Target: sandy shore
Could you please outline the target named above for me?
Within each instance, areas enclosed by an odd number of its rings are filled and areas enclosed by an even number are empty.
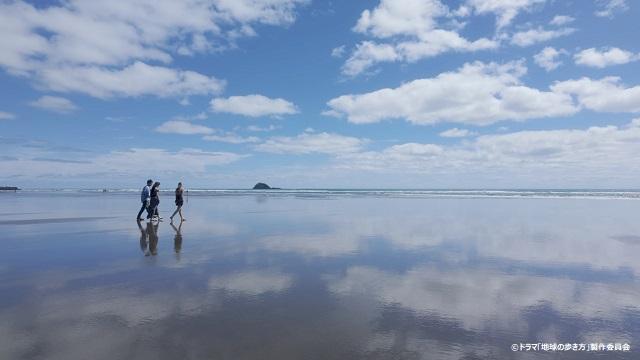
[[[640,248],[640,201],[612,199],[418,198],[347,196],[311,197],[255,195],[193,196],[183,207],[187,222],[170,224],[172,198],[161,197],[160,211],[165,221],[158,224],[134,221],[139,207],[137,194],[16,194],[4,194],[0,203],[2,246],[0,269],[0,358],[95,359],[133,358],[142,359],[211,358],[250,359],[388,359],[443,358],[513,358],[512,343],[629,343],[633,352],[599,353],[606,358],[635,358],[634,341],[640,337],[640,292],[638,252]],[[594,353],[566,352],[563,358],[589,359]]]

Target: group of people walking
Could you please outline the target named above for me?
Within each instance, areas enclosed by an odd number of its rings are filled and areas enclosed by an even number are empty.
[[[136,219],[139,221],[143,221],[142,214],[146,209],[147,215],[146,219],[150,221],[156,221],[160,222],[163,218],[159,214],[158,208],[160,201],[159,195],[160,187],[160,182],[154,182],[150,179],[143,188],[141,194],[141,199],[142,205]],[[182,214],[182,207],[184,203],[183,196],[183,187],[180,181],[175,191],[175,201],[176,209],[170,218],[172,222],[176,214],[180,214],[180,221],[182,222],[186,220]]]

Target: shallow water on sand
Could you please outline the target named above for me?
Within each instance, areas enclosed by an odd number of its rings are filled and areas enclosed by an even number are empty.
[[[172,199],[165,195],[159,207],[165,220],[156,227],[145,222],[137,225],[134,218],[139,206],[137,194],[50,193],[1,193],[0,202],[0,359],[19,359],[499,359],[562,358],[637,359],[640,342],[640,220],[640,201],[601,199],[553,199],[310,197],[255,195],[190,197],[184,207],[186,223],[169,225]],[[630,344],[631,352],[617,351],[511,351],[512,343]]]

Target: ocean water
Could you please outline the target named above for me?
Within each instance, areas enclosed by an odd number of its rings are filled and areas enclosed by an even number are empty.
[[[241,190],[191,190],[184,208],[186,223],[170,225],[168,217],[173,210],[171,194],[162,194],[160,211],[165,221],[157,225],[133,220],[140,206],[137,191],[113,190],[0,192],[0,359],[525,359],[637,359],[640,334],[640,220],[640,202],[635,191],[481,190],[284,190],[260,192]],[[628,345],[630,350],[574,351],[526,350],[527,344]]]
[[[640,190],[632,189],[504,189],[467,189],[463,190],[457,189],[283,189],[261,190],[239,189],[197,189],[188,189],[187,193],[191,196],[250,196],[261,195],[271,197],[390,197],[417,198],[511,198],[577,198],[600,199],[640,199]],[[139,193],[141,189],[107,188],[103,189],[35,189],[25,190],[21,192],[50,193],[99,193],[124,194]],[[173,194],[173,189],[160,191],[167,194]]]

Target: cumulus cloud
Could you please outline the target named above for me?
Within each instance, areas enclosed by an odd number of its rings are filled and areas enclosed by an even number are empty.
[[[577,110],[568,94],[540,90],[523,85],[519,79],[526,73],[526,68],[521,61],[503,64],[474,62],[466,64],[456,71],[442,73],[433,78],[420,79],[408,82],[396,88],[387,88],[363,94],[344,95],[330,100],[327,104],[330,109],[324,114],[336,116],[345,116],[350,123],[373,123],[388,119],[404,119],[415,124],[433,124],[441,122],[451,122],[478,125],[485,125],[505,120],[524,120],[534,118],[573,115]]]
[[[599,17],[606,17],[611,18],[617,13],[625,12],[629,9],[626,0],[595,0],[598,6],[598,10],[594,14]]]
[[[40,108],[46,110],[64,114],[72,112],[77,110],[77,106],[72,102],[66,98],[54,96],[43,96],[38,99],[29,103],[29,105],[35,107]]]
[[[533,45],[537,43],[543,42],[560,37],[569,35],[575,32],[577,30],[573,28],[564,28],[549,30],[543,28],[539,26],[538,28],[514,33],[511,38],[511,43],[521,47],[525,47]]]
[[[34,80],[40,86],[51,90],[83,92],[96,97],[153,95],[164,96],[181,96],[193,94],[215,94],[220,90],[221,82],[213,77],[166,67],[172,61],[174,54],[188,54],[218,50],[231,46],[238,37],[256,35],[251,26],[256,24],[287,25],[294,21],[296,8],[307,0],[212,0],[208,1],[192,0],[177,2],[169,0],[136,0],[124,2],[98,2],[87,0],[72,0],[47,6],[35,6],[23,1],[4,2],[0,6],[0,25],[3,35],[0,41],[0,67],[12,74],[24,76]],[[150,66],[149,61],[164,64]],[[129,92],[125,84],[135,88]]]
[[[437,24],[435,19],[447,15],[449,11],[447,7],[438,0],[415,1],[411,0],[389,1],[391,0],[381,0],[377,7],[372,10],[364,10],[361,15],[356,24],[354,30],[361,33],[367,33],[379,38],[386,38],[398,35],[405,35],[414,36],[424,34],[435,28]]]
[[[401,61],[412,62],[451,51],[466,52],[497,48],[498,42],[494,40],[483,38],[471,41],[463,37],[454,29],[447,29],[437,23],[439,18],[449,18],[453,15],[448,8],[438,0],[421,1],[405,0],[383,0],[372,10],[364,10],[353,29],[355,31],[385,42],[366,40],[357,45],[343,66],[342,71],[344,75],[355,76],[364,72],[376,63]]]
[[[198,95],[215,94],[221,92],[225,85],[224,81],[195,72],[178,70],[162,66],[154,66],[141,62],[136,62],[128,66],[115,70],[93,66],[78,66],[74,67],[64,66],[53,69],[47,68],[41,70],[37,82],[41,85],[55,91],[64,92],[78,92],[85,93],[98,98],[125,97],[135,97],[147,95],[152,95],[160,97],[174,97],[188,95]]]
[[[442,137],[453,138],[467,137],[475,134],[474,132],[470,131],[467,129],[451,128],[440,133],[438,134]]]
[[[252,117],[271,116],[290,115],[299,112],[294,104],[286,100],[279,98],[274,99],[255,94],[254,95],[238,96],[232,96],[228,98],[214,98],[211,102],[211,111],[227,113]]]
[[[564,25],[571,23],[576,20],[575,19],[575,18],[570,16],[564,15],[556,15],[550,22],[551,25],[561,26]]]
[[[368,151],[342,155],[337,158],[343,168],[388,172],[398,171],[404,173],[451,174],[472,173],[478,176],[483,176],[493,172],[502,176],[506,174],[529,174],[533,171],[537,174],[545,173],[554,177],[561,176],[585,177],[590,178],[618,173],[633,176],[640,176],[637,153],[640,149],[640,128],[636,120],[624,126],[596,126],[585,129],[531,130],[502,134],[482,135],[470,141],[448,146],[433,144],[410,143],[395,145],[379,151]]]
[[[588,109],[601,112],[640,112],[640,86],[626,87],[622,84],[620,77],[607,77],[597,80],[584,77],[577,80],[570,80],[557,82],[551,87],[554,92],[569,94],[575,96],[579,104]]]
[[[353,153],[361,150],[363,146],[367,143],[367,140],[358,138],[324,132],[320,133],[312,133],[306,132],[294,137],[273,137],[260,144],[255,147],[257,151],[282,154],[306,154],[313,153],[336,154]]]
[[[616,47],[604,48],[600,49],[592,48],[586,49],[579,52],[574,55],[574,59],[576,64],[592,67],[601,68],[613,65],[625,64],[630,62],[639,60],[640,56],[628,51],[620,49]]]
[[[535,6],[544,4],[547,0],[501,0],[497,1],[477,0],[467,0],[466,5],[474,9],[476,13],[481,14],[491,13],[496,15],[496,27],[500,29],[510,24],[513,20],[520,12],[529,11]]]
[[[562,55],[566,55],[567,51],[563,49],[558,50],[552,47],[546,47],[538,53],[534,55],[534,62],[538,65],[543,68],[547,71],[551,71],[559,67],[563,63],[558,58]]]
[[[0,120],[7,120],[14,119],[15,117],[15,115],[11,113],[2,111],[0,111]]]
[[[401,56],[397,51],[395,46],[388,44],[381,44],[369,41],[365,41],[357,45],[357,46],[343,66],[342,69],[343,74],[350,76],[354,76],[363,72],[378,62],[392,62],[398,60]]]
[[[204,134],[212,134],[216,130],[205,126],[193,124],[187,121],[174,120],[170,120],[162,124],[154,130],[161,133],[166,133],[187,135]]]

